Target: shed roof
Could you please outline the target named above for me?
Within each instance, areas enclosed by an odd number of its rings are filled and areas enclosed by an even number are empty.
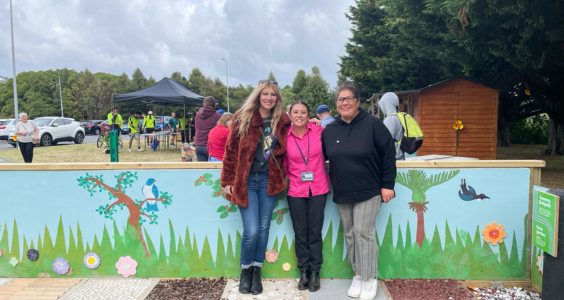
[[[461,75],[444,80],[430,85],[419,89],[410,90],[398,91],[393,91],[396,95],[400,96],[419,93],[419,92],[436,87],[456,79],[464,79],[484,86],[490,88],[498,90],[496,88],[490,85],[486,84],[481,81],[477,79],[462,75]],[[373,97],[378,97],[383,95],[388,92],[382,92],[378,93],[373,93]]]

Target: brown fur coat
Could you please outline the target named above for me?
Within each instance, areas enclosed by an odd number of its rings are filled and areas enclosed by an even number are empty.
[[[233,204],[244,207],[248,207],[248,198],[247,181],[250,173],[250,169],[254,158],[259,141],[262,135],[261,128],[263,124],[262,118],[257,108],[253,114],[247,135],[241,139],[238,133],[238,125],[235,121],[239,113],[235,114],[233,123],[230,129],[230,133],[226,144],[221,177],[221,186],[233,185],[233,195],[226,198]],[[284,161],[284,154],[286,150],[286,145],[287,135],[290,125],[290,120],[287,114],[283,112],[275,133],[278,140],[278,145],[273,151],[269,159],[268,172],[269,179],[267,189],[267,195],[275,195],[286,189],[286,183],[285,179],[286,169]],[[273,159],[277,160],[282,172],[282,174]]]

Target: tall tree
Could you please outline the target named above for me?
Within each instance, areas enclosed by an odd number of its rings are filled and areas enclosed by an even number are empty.
[[[297,97],[302,98],[303,98],[303,90],[304,92],[306,85],[307,87],[307,79],[306,72],[302,69],[300,69],[297,73],[294,79],[292,87],[293,92]]]
[[[270,70],[267,80],[273,81],[277,81],[275,76],[273,72],[271,71]]]
[[[329,85],[321,75],[318,68],[314,66],[312,69],[312,75],[308,76],[307,85],[303,92],[303,100],[309,105],[310,109],[315,110],[319,105],[331,103],[331,93],[329,89]]]

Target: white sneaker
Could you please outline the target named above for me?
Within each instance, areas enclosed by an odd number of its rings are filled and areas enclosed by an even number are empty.
[[[370,279],[367,281],[363,281],[362,284],[362,291],[359,298],[361,300],[372,300],[376,297],[377,291],[377,279]]]
[[[359,275],[357,275],[353,277],[353,280],[351,285],[347,292],[348,297],[357,298],[360,296],[362,288],[362,283],[361,276]]]
[[[145,151],[145,149],[138,149],[138,153],[139,152]]]
[[[130,147],[128,151],[131,152],[132,151]]]

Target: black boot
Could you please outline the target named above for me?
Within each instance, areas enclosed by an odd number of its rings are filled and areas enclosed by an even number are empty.
[[[252,269],[251,290],[251,294],[256,295],[260,294],[263,292],[263,288],[261,280],[261,267],[256,266],[249,268]]]
[[[246,269],[242,269],[242,271],[240,275],[240,281],[239,292],[242,294],[248,294],[252,291],[251,290],[252,268],[248,268]]]
[[[309,284],[310,280],[310,272],[308,271],[301,271],[301,274],[300,279],[298,283],[298,289],[300,290],[304,290],[308,289]]]
[[[315,292],[319,290],[320,288],[320,279],[319,272],[311,272],[311,274],[309,282],[309,286],[308,288],[310,292]]]

